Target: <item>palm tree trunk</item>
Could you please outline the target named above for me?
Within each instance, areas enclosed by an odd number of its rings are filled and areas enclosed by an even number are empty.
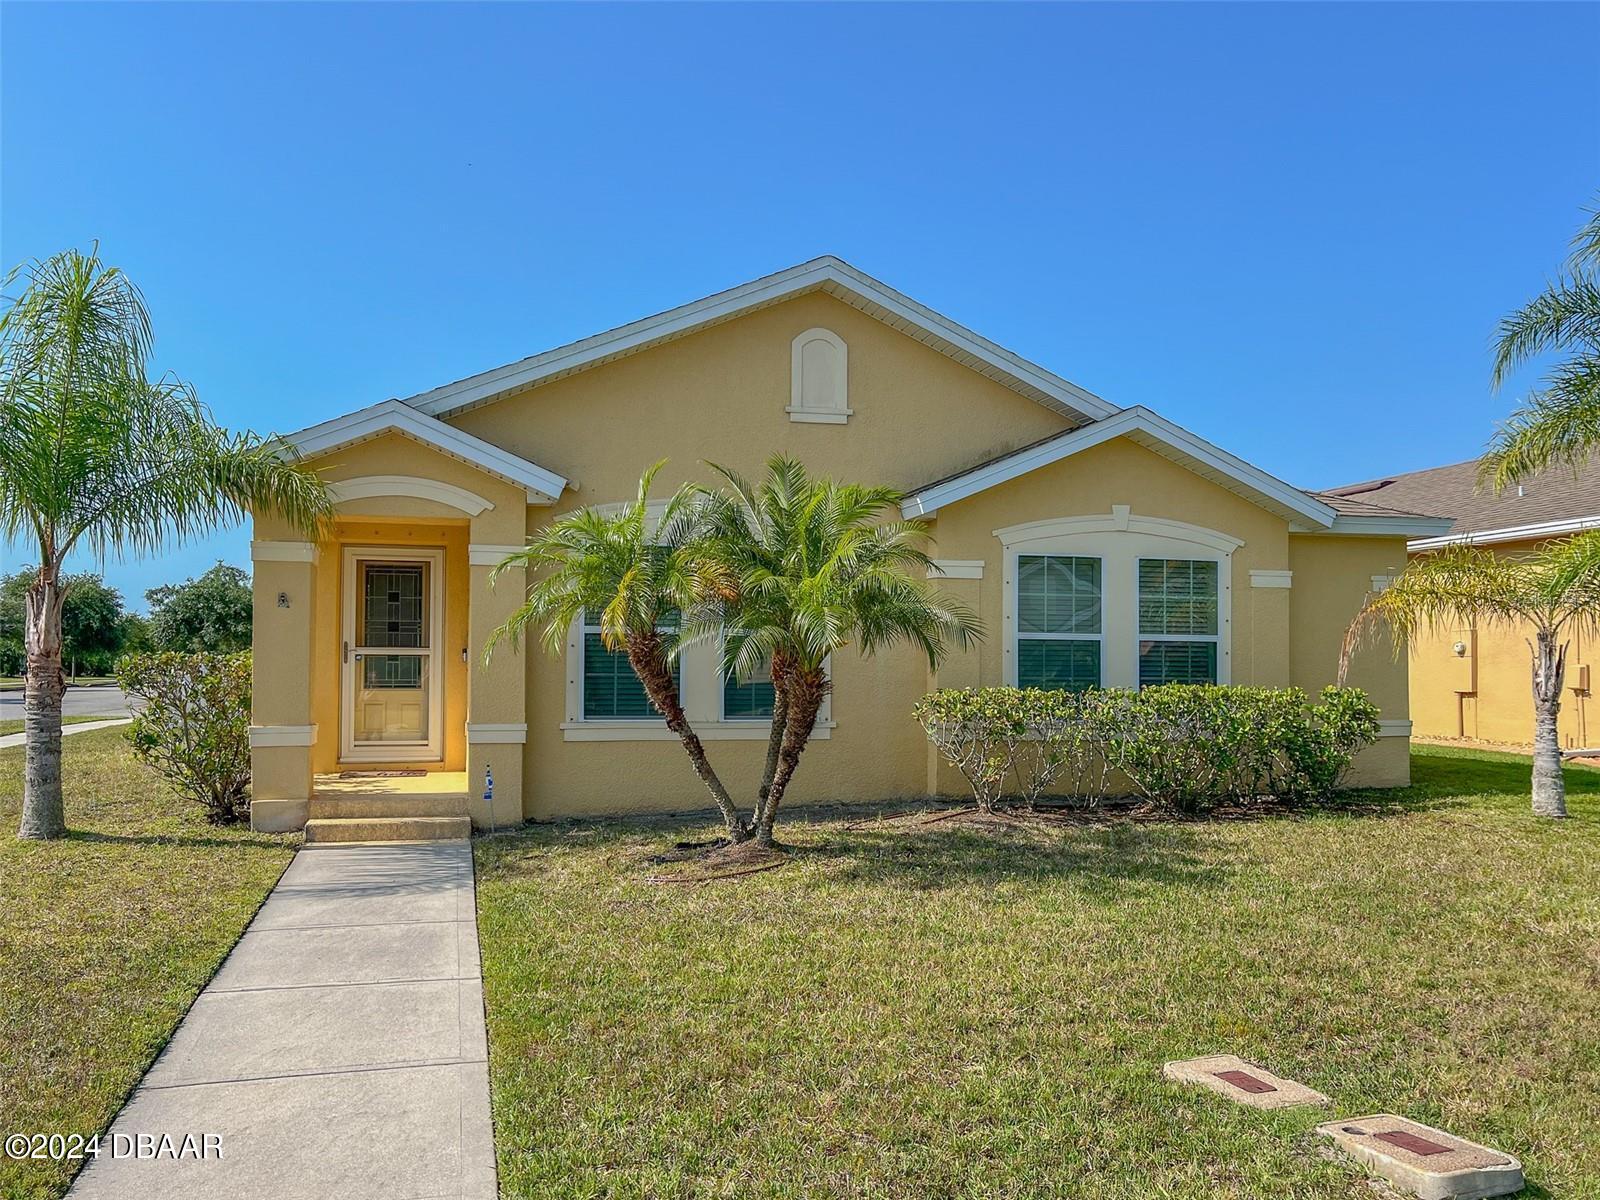
[[[1567,817],[1558,728],[1567,644],[1556,644],[1554,631],[1540,629],[1533,647],[1533,693],[1535,716],[1535,729],[1532,780],[1532,809],[1535,815],[1558,818]]]
[[[25,758],[24,795],[18,836],[25,839],[54,839],[66,834],[61,775],[62,681],[62,595],[58,570],[47,561],[26,594]]]
[[[724,821],[730,840],[736,843],[749,839],[750,830],[709,761],[701,741],[693,730],[682,707],[673,675],[667,663],[658,636],[649,635],[629,637],[626,648],[630,663],[652,703],[662,715],[668,727],[680,740],[696,773],[708,789]]]
[[[799,759],[807,745],[822,703],[828,692],[830,685],[823,670],[794,670],[789,676],[786,726],[777,764],[767,798],[762,807],[754,834],[759,845],[772,846],[774,841],[773,830],[777,813],[788,786],[797,768]]]
[[[778,764],[787,723],[787,713],[789,708],[787,669],[782,659],[775,655],[770,667],[769,675],[774,687],[774,704],[766,758],[762,780],[759,788],[754,825],[759,828]]]

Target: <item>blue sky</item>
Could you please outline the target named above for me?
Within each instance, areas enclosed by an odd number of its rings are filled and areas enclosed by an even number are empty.
[[[143,287],[156,324],[158,366],[189,378],[225,424],[282,432],[394,395],[409,394],[830,252],[1119,404],[1145,404],[1292,482],[1317,487],[1474,456],[1515,396],[1487,390],[1488,340],[1499,315],[1539,289],[1600,186],[1600,5],[625,6],[240,4],[178,5],[6,4],[0,16],[0,257],[6,265],[94,240]],[[247,532],[237,530],[150,561],[106,564],[110,580],[141,606],[145,588],[201,571],[219,556],[247,567]],[[27,552],[8,546],[1,566],[15,568]]]

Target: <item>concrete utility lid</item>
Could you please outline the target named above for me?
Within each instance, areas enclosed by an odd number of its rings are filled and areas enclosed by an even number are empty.
[[[1163,1068],[1163,1075],[1170,1080],[1206,1087],[1239,1103],[1258,1108],[1273,1109],[1329,1103],[1326,1096],[1297,1082],[1280,1077],[1233,1055],[1220,1055],[1166,1063]]]
[[[1391,1114],[1378,1114],[1324,1123],[1317,1130],[1378,1175],[1426,1200],[1445,1200],[1509,1195],[1524,1187],[1523,1169],[1516,1158],[1426,1125]]]

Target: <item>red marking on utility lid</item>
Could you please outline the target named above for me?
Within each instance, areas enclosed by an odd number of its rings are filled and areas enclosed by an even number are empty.
[[[1263,1094],[1277,1091],[1276,1086],[1240,1070],[1226,1070],[1214,1073],[1214,1076],[1249,1094]]]
[[[1375,1139],[1384,1141],[1417,1155],[1425,1157],[1449,1152],[1453,1148],[1408,1132],[1395,1130],[1371,1134]]]

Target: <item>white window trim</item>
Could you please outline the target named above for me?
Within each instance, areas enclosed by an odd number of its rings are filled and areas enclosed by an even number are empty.
[[[1012,643],[1011,686],[1017,686],[1018,656],[1017,643],[1023,640],[1036,641],[1093,641],[1099,645],[1099,676],[1094,686],[1104,687],[1106,672],[1105,626],[1106,622],[1106,562],[1102,556],[1095,554],[1068,554],[1051,551],[1024,550],[1018,553],[1008,564],[1008,576],[1015,581],[1019,567],[1018,560],[1024,556],[1034,556],[1091,559],[1100,564],[1101,614],[1099,631],[1093,634],[1076,632],[1060,633],[1038,632],[1023,632],[1020,628],[1020,621],[1017,609],[1020,601],[1019,590],[1013,583],[1010,592]]]
[[[654,713],[636,717],[611,717],[589,718],[584,715],[585,702],[584,687],[587,633],[600,633],[600,625],[586,625],[581,615],[575,623],[576,639],[570,643],[576,665],[577,707],[570,711],[574,720],[587,724],[635,725],[643,723],[665,724],[659,715]],[[686,712],[690,690],[687,670],[683,669],[687,664],[680,661],[679,676],[679,689],[680,701],[684,703]],[[657,633],[670,632],[670,627],[657,625]]]
[[[853,413],[848,401],[848,346],[835,332],[824,328],[816,327],[805,331],[794,338],[791,345],[791,399],[786,411],[793,422],[844,424]],[[833,393],[838,399],[838,405],[830,408],[811,408],[803,405],[803,355],[805,347],[813,341],[823,341],[836,351],[832,359]]]
[[[1135,616],[1135,630],[1138,643],[1151,642],[1173,642],[1178,643],[1205,642],[1217,644],[1217,684],[1228,682],[1223,676],[1223,629],[1222,596],[1224,589],[1223,577],[1229,569],[1228,560],[1210,555],[1198,556],[1188,552],[1182,558],[1166,555],[1137,554],[1135,558],[1134,594]],[[1161,634],[1145,633],[1139,626],[1139,614],[1142,610],[1142,584],[1139,577],[1138,564],[1145,560],[1156,561],[1210,562],[1217,563],[1218,597],[1218,632],[1214,634]]]
[[[994,530],[1003,547],[1002,666],[1004,684],[1017,687],[1018,599],[1018,558],[1023,555],[1052,555],[1101,558],[1102,564],[1101,680],[1104,687],[1138,687],[1138,642],[1152,639],[1138,632],[1138,559],[1155,557],[1218,562],[1218,684],[1231,682],[1231,624],[1232,552],[1245,543],[1229,535],[1183,522],[1133,514],[1129,505],[1114,505],[1111,513],[1048,519]]]

